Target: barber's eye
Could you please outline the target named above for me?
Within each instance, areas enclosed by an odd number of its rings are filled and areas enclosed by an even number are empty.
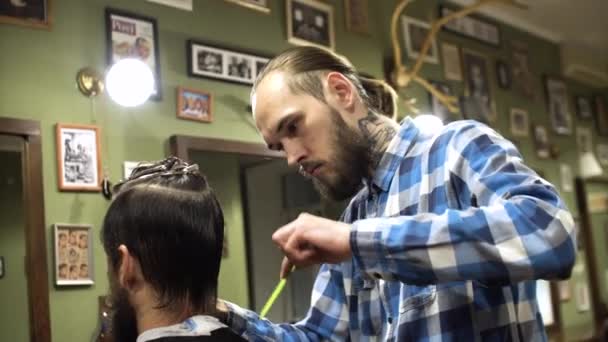
[[[287,128],[288,134],[293,135],[297,132],[297,125],[294,121],[287,126]]]

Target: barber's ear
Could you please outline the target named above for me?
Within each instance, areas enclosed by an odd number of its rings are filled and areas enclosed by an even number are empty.
[[[124,245],[120,245],[118,249],[120,256],[120,260],[118,264],[117,277],[118,275],[118,281],[122,288],[124,288],[129,291],[136,290],[141,284],[141,272],[140,268],[139,263],[135,257],[129,252],[128,248]]]
[[[338,72],[331,72],[326,75],[327,93],[328,93],[326,97],[330,102],[336,102],[332,104],[345,108],[348,110],[354,108],[354,103],[356,96],[356,92],[351,82],[342,74]]]

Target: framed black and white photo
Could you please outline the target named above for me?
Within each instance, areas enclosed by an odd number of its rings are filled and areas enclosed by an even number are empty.
[[[0,1],[0,23],[11,24],[33,28],[50,30],[52,25],[51,4],[52,0],[8,0],[6,1]]]
[[[225,1],[233,3],[264,13],[270,13],[270,7],[268,2],[270,2],[267,0],[225,0]]]
[[[151,98],[155,100],[161,100],[162,96],[161,92],[162,86],[160,74],[159,43],[157,24],[156,19],[112,8],[106,8],[106,27],[107,49],[107,61],[108,65],[112,65],[122,59],[127,58],[135,58],[141,60],[149,67],[153,74],[155,79],[154,90]]]
[[[522,109],[516,108],[512,108],[510,112],[510,126],[511,132],[513,136],[522,137],[528,137],[530,129],[529,125],[528,112]]]
[[[598,144],[597,147],[597,154],[598,162],[603,166],[608,166],[608,144]],[[608,235],[608,230],[607,233]]]
[[[101,191],[101,181],[100,142],[99,129],[97,126],[74,124],[56,124],[56,144],[58,176],[58,186],[60,191]]]
[[[585,96],[575,96],[576,113],[579,118],[584,119],[588,119],[592,118],[593,114],[593,107],[590,98]]]
[[[506,62],[502,60],[498,60],[496,63],[496,76],[497,82],[500,88],[507,90],[511,88],[512,80],[511,68]]]
[[[583,153],[588,152],[593,152],[592,133],[590,128],[584,127],[576,127],[576,136],[577,144],[579,152]]]
[[[334,50],[335,46],[333,6],[318,0],[286,0],[287,32],[288,42],[298,45],[313,45]]]
[[[55,284],[59,286],[90,285],[94,284],[93,236],[91,225],[58,223],[53,225],[54,231],[54,237],[53,242],[55,255],[54,262]]]
[[[533,131],[534,129],[534,139],[537,155],[540,159],[546,159],[550,157],[550,149],[549,136],[546,127],[539,125],[535,125]]]
[[[501,46],[501,33],[498,25],[487,20],[474,16],[469,15],[462,17],[453,19],[446,23],[443,27],[444,30],[477,40],[484,43],[497,47]],[[439,8],[440,18],[445,17],[458,10],[441,5]]]
[[[146,0],[149,2],[157,3],[163,5],[180,9],[187,11],[193,11],[193,0]]]
[[[532,100],[535,98],[535,79],[531,69],[528,47],[526,44],[517,41],[511,42],[511,59],[512,87],[518,94],[527,99]]]
[[[429,99],[431,106],[432,114],[438,117],[444,124],[452,121],[453,114],[449,111],[447,107],[442,104],[438,99],[429,92]],[[429,81],[436,89],[447,95],[453,95],[452,90],[450,86],[444,83],[436,81]]]
[[[358,33],[365,34],[369,34],[369,5],[368,0],[344,0],[345,10],[346,27],[348,31]]]
[[[447,80],[456,81],[463,81],[462,70],[462,65],[461,61],[460,50],[458,46],[453,44],[443,42],[441,43],[442,57],[442,63],[444,72],[444,76]]]
[[[416,59],[419,57],[426,38],[430,30],[430,24],[421,20],[406,16],[402,16],[402,23],[404,43],[409,58]],[[423,59],[424,61],[429,63],[438,64],[438,54],[436,40],[432,40],[431,45]]]
[[[576,307],[578,312],[585,312],[590,310],[590,300],[589,289],[588,285],[586,281],[577,281],[575,287],[575,295]]]
[[[490,74],[487,61],[485,57],[477,53],[463,49],[463,59],[466,87],[466,93],[469,102],[474,104],[468,113],[464,113],[467,118],[478,120],[484,122],[492,122],[496,120],[496,114],[491,83],[490,82]]]
[[[593,96],[594,108],[594,112],[596,119],[596,124],[599,135],[604,136],[608,136],[608,111],[607,107],[606,102],[603,97],[598,95]]]
[[[256,54],[243,51],[239,51],[192,40],[188,41],[188,71],[190,76],[209,78],[248,85],[252,85],[259,73],[269,61],[269,57],[261,56]]]
[[[546,76],[544,81],[548,111],[550,116],[554,132],[563,135],[570,135],[572,132],[572,119],[570,114],[570,110],[566,85],[563,80],[552,76]]]

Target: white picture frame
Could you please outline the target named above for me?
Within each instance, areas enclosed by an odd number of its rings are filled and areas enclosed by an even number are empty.
[[[521,137],[525,137],[529,136],[530,129],[528,116],[528,112],[522,109],[518,108],[512,108],[510,112],[510,126],[511,132],[513,136]]]
[[[130,176],[132,172],[141,162],[137,161],[124,161],[123,164],[123,180],[127,180]]]
[[[585,312],[590,310],[589,288],[585,281],[578,281],[575,286],[575,291],[576,307],[578,312]]]
[[[326,3],[315,0],[286,0],[287,36],[288,42],[295,45],[311,45],[332,50],[335,49],[334,11],[332,6]]]
[[[461,61],[460,49],[457,45],[444,42],[441,45],[443,65],[444,77],[448,80],[462,82],[463,80],[462,62]]]
[[[430,24],[421,20],[406,16],[402,16],[401,20],[402,25],[404,44],[406,48],[407,54],[410,59],[418,59],[421,50],[427,35],[430,31],[431,27]],[[433,64],[439,64],[438,52],[436,38],[431,42],[431,46],[423,59],[425,62]]]
[[[97,192],[101,190],[101,160],[100,153],[101,149],[100,144],[100,128],[92,125],[70,124],[58,123],[56,126],[56,152],[58,183],[58,187],[60,191],[90,191]]]
[[[560,163],[560,169],[561,187],[562,191],[567,192],[573,192],[573,174],[570,165],[562,163]]]
[[[577,144],[579,152],[583,153],[588,152],[593,152],[592,132],[590,128],[578,126],[576,129],[576,136]]]
[[[608,144],[598,144],[596,148],[597,150],[597,154],[598,162],[603,166],[608,166]]]
[[[193,11],[193,0],[146,0],[149,2],[155,3],[187,11]]]
[[[268,14],[271,12],[269,4],[269,0],[224,0],[227,2],[233,3],[244,7],[258,11],[263,13]]]
[[[54,261],[55,285],[60,286],[69,286],[94,285],[94,267],[93,236],[92,226],[87,224],[57,223],[53,225],[54,235],[53,243],[54,247]]]
[[[544,84],[545,86],[546,98],[548,110],[551,120],[553,131],[561,135],[568,135],[572,134],[572,118],[567,87],[565,81],[559,78],[551,76],[545,76]]]

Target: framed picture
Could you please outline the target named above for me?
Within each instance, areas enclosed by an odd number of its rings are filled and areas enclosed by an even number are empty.
[[[5,273],[5,264],[4,257],[2,256],[0,256],[0,279],[4,277]]]
[[[464,17],[458,18],[451,20],[443,26],[444,30],[477,40],[495,47],[499,47],[501,44],[501,35],[499,27],[497,24],[481,18],[469,15]],[[442,5],[439,8],[439,17],[442,18],[447,16],[457,11],[458,10]]]
[[[547,101],[547,105],[554,132],[563,135],[570,135],[572,132],[572,120],[569,107],[568,95],[565,82],[558,78],[550,76],[546,76],[544,82]]]
[[[537,156],[542,159],[547,159],[550,155],[550,147],[548,133],[546,127],[537,124],[534,128],[534,140],[537,153]]]
[[[345,8],[346,29],[351,32],[366,34],[369,34],[369,7],[368,0],[344,0]]]
[[[512,42],[511,45],[512,53],[511,51],[512,75],[512,87],[517,93],[529,100],[534,100],[535,96],[534,85],[534,77],[532,73],[529,58],[528,46],[520,42]]]
[[[438,99],[429,92],[429,100],[431,104],[432,114],[438,117],[444,123],[450,122],[453,115]],[[440,91],[448,95],[453,95],[452,91],[450,86],[444,83],[436,81],[430,81],[431,84]]]
[[[190,76],[208,78],[248,85],[253,85],[255,79],[265,66],[270,58],[247,52],[230,49],[197,41],[190,40],[188,43],[188,71]]]
[[[148,0],[146,1],[164,5],[188,11],[193,11],[193,0]]]
[[[426,38],[431,29],[430,24],[420,20],[406,16],[402,16],[403,37],[408,57],[412,59],[416,59],[419,57]],[[429,63],[438,64],[438,54],[436,40],[433,40],[427,53],[423,59]]]
[[[489,74],[488,64],[485,57],[477,53],[471,51],[463,50],[463,60],[466,85],[466,94],[469,98],[469,101],[473,102],[477,108],[470,108],[473,112],[464,113],[471,119],[475,119],[484,122],[493,122],[496,118],[496,114]]]
[[[528,137],[530,129],[528,117],[528,112],[522,109],[516,108],[512,108],[510,112],[510,126],[511,132],[513,136],[524,137]]]
[[[561,189],[565,192],[572,192],[573,190],[573,177],[572,170],[570,166],[570,165],[561,163],[560,167]]]
[[[559,297],[560,301],[566,301],[570,300],[571,296],[571,293],[570,282],[567,278],[567,280],[557,281],[558,287]]]
[[[576,113],[579,118],[583,119],[587,119],[592,118],[593,114],[592,104],[590,98],[583,96],[575,96]]]
[[[581,153],[588,152],[593,152],[593,148],[591,128],[581,127],[577,127],[576,132],[577,144],[578,148]]]
[[[539,311],[543,321],[544,327],[552,326],[555,322],[555,316],[552,289],[552,283],[546,280],[541,279],[536,281],[536,295]]]
[[[92,225],[70,224],[64,224],[58,223],[54,225],[54,246],[55,254],[54,265],[56,285],[60,286],[73,285],[94,285],[93,240]]]
[[[598,162],[603,166],[608,166],[608,144],[598,144],[597,147],[597,154]]]
[[[177,91],[177,109],[176,113],[178,118],[202,122],[212,122],[212,96],[210,93],[188,88],[179,87]]]
[[[313,45],[334,50],[335,45],[333,7],[323,2],[316,0],[287,0],[287,32],[288,42],[298,45]]]
[[[154,91],[151,98],[157,100],[162,100],[161,87],[158,29],[156,19],[111,8],[106,8],[106,27],[107,49],[107,61],[108,65],[112,65],[120,60],[124,58],[136,58],[141,60],[149,66],[154,76],[155,80]]]
[[[460,50],[458,46],[453,44],[447,43],[443,42],[445,43],[441,43],[442,56],[443,62],[444,76],[447,80],[456,81],[463,81],[462,72],[462,67],[460,55]]]
[[[100,130],[97,126],[73,124],[56,124],[56,144],[59,190],[64,191],[101,191],[101,182],[100,141],[99,134]]]
[[[497,82],[500,88],[507,90],[511,88],[512,80],[511,68],[506,62],[502,60],[498,60],[496,63],[496,76]]]
[[[137,161],[124,161],[123,164],[123,180],[125,180],[129,178],[132,172],[141,162]]]
[[[52,0],[12,0],[10,1],[0,1],[0,23],[13,24],[33,28],[50,30],[52,25],[51,4]]]
[[[596,123],[599,135],[604,136],[608,136],[608,112],[605,100],[601,96],[597,95],[593,98],[594,104],[594,111],[596,118]]]
[[[268,3],[268,0],[226,0],[226,1],[240,5],[245,7],[265,13],[270,13],[270,7]]]

